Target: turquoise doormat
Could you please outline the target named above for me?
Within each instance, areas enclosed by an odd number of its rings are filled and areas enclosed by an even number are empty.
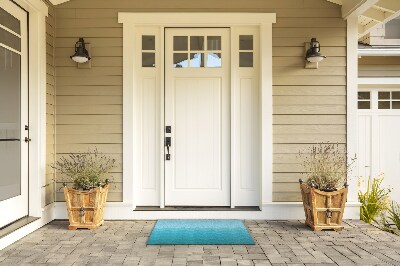
[[[254,241],[250,235],[242,221],[238,220],[158,220],[147,242],[148,245],[198,245],[255,245]]]

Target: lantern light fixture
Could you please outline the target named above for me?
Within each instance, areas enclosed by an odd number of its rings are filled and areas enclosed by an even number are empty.
[[[320,52],[320,45],[316,38],[312,38],[310,44],[310,48],[307,50],[306,55],[306,60],[313,63],[322,61],[322,60],[327,57],[323,55]]]
[[[74,55],[70,56],[71,59],[76,62],[80,64],[88,62],[91,58],[89,55],[89,53],[85,47],[85,43],[83,38],[81,36],[77,42],[76,41],[75,47],[75,51]]]

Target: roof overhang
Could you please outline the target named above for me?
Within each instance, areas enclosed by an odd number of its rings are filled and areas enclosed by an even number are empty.
[[[400,15],[400,0],[326,0],[328,1],[342,6],[342,17],[346,19],[350,17],[358,17],[358,30],[359,38],[361,38],[380,26],[385,23],[395,18]]]

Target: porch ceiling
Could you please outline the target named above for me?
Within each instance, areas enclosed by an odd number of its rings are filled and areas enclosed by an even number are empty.
[[[342,6],[342,16],[346,19],[352,16],[358,16],[358,37],[361,38],[380,26],[385,23],[395,18],[400,15],[400,0],[325,0]],[[54,5],[58,5],[69,1],[71,0],[48,0]]]
[[[351,16],[358,16],[358,34],[360,38],[368,34],[373,30],[377,28],[400,15],[400,0],[326,0],[328,1],[342,6],[342,14],[343,18],[347,18]]]

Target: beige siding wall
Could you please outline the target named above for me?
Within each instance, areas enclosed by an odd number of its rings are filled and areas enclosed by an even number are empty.
[[[375,56],[365,57],[367,56],[359,58],[359,77],[400,77],[400,58],[397,56],[387,57],[389,56],[381,56],[379,57]]]
[[[345,143],[346,81],[346,23],[341,18],[340,7],[324,0],[248,0],[227,0],[183,1],[175,0],[163,1],[155,0],[141,1],[119,0],[73,0],[57,7],[56,52],[57,80],[57,156],[70,152],[86,150],[88,146],[97,146],[101,151],[114,155],[120,162],[122,158],[122,25],[117,23],[117,12],[122,11],[193,11],[272,12],[277,14],[277,21],[273,29],[273,64],[274,76],[273,80],[274,108],[274,160],[274,179],[273,188],[275,201],[299,201],[300,197],[297,180],[300,176],[300,169],[296,156],[297,152],[310,144],[327,141]],[[77,69],[75,65],[69,58],[73,51],[73,46],[79,36],[92,44],[92,69]],[[304,42],[309,41],[311,37],[317,37],[321,44],[323,53],[329,57],[320,64],[320,69],[304,69]],[[121,166],[114,175],[115,185],[110,194],[110,201],[122,201]],[[64,179],[57,177],[57,189]],[[57,200],[63,200],[62,193],[57,193]]]
[[[49,8],[49,14],[46,18],[46,62],[47,60],[46,71],[47,75],[46,82],[46,119],[46,138],[47,142],[46,151],[46,180],[45,185],[43,188],[43,194],[45,198],[42,202],[46,205],[54,202],[55,196],[54,192],[55,182],[55,172],[49,165],[54,163],[55,153],[55,82],[55,63],[54,59],[55,50],[54,46],[55,40],[55,9],[50,3],[46,2]]]

